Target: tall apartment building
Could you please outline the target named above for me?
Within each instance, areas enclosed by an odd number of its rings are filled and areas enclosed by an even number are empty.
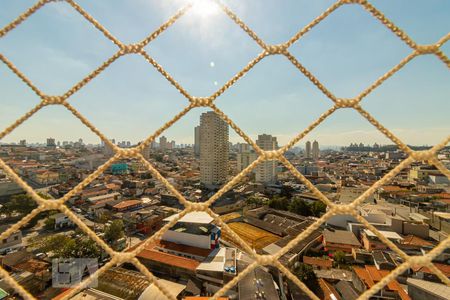
[[[55,148],[56,146],[55,139],[53,138],[47,138],[46,144],[48,148],[49,147]]]
[[[305,150],[306,154],[306,158],[310,158],[312,157],[311,150],[311,143],[312,142],[308,141],[307,140]]]
[[[161,150],[166,150],[167,148],[167,138],[165,136],[161,136],[159,139],[159,146]]]
[[[312,145],[312,158],[315,160],[319,159],[320,156],[319,143],[315,140]]]
[[[265,161],[257,165],[256,170],[256,182],[267,184],[274,183],[276,180],[276,160],[268,160],[270,161]],[[261,149],[266,151],[277,150],[278,146],[276,137],[267,134],[263,134],[258,136],[256,143]]]
[[[142,154],[145,159],[149,159],[150,157],[150,146],[148,145],[146,146],[145,146],[142,152]]]
[[[229,144],[229,133],[228,124],[224,121],[213,111],[208,111],[210,112],[203,113],[200,118],[200,167],[201,183],[208,187],[214,187],[222,184],[227,180],[228,166]]]
[[[194,152],[195,156],[200,156],[200,126],[196,126],[194,130]]]
[[[253,161],[257,159],[257,155],[251,146],[251,145],[245,143],[241,143],[237,145],[238,152],[237,155],[237,169],[239,172],[243,170],[250,165]]]

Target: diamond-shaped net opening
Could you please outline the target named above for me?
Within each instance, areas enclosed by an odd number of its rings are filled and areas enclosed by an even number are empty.
[[[450,172],[442,161],[438,159],[437,154],[450,140],[450,136],[427,151],[413,150],[380,123],[368,112],[360,106],[360,101],[415,58],[422,55],[434,55],[449,69],[450,61],[441,48],[450,38],[449,33],[433,44],[422,45],[415,42],[380,11],[366,0],[339,0],[285,42],[277,45],[267,44],[230,9],[219,0],[211,0],[216,5],[261,48],[260,53],[240,71],[209,97],[197,97],[191,94],[182,86],[147,52],[146,47],[194,6],[195,1],[182,8],[157,29],[142,40],[133,44],[124,44],[95,19],[81,6],[72,0],[65,0],[66,4],[79,14],[117,47],[117,51],[83,79],[75,84],[63,94],[55,95],[48,95],[37,86],[10,60],[4,55],[0,53],[0,61],[16,75],[41,99],[39,103],[0,133],[1,140],[38,111],[49,105],[58,105],[66,109],[99,137],[111,151],[111,158],[61,198],[54,200],[45,199],[24,181],[4,160],[0,158],[0,168],[25,191],[38,205],[38,209],[0,234],[0,241],[8,237],[42,211],[56,210],[63,213],[110,256],[111,260],[104,265],[92,276],[88,277],[64,295],[64,299],[68,299],[87,286],[99,275],[105,277],[114,271],[113,267],[127,262],[133,264],[167,299],[176,299],[168,287],[159,281],[135,256],[148,244],[158,239],[181,218],[189,212],[204,211],[211,215],[216,223],[222,226],[229,237],[255,259],[244,271],[233,278],[211,297],[217,299],[246,276],[261,266],[273,266],[279,270],[306,295],[313,299],[319,299],[312,291],[279,261],[281,257],[332,217],[339,214],[352,215],[371,231],[380,241],[397,253],[403,262],[362,294],[358,299],[368,299],[409,268],[420,266],[426,267],[449,286],[450,280],[430,262],[450,246],[450,238],[445,238],[433,249],[421,256],[408,255],[402,251],[388,238],[355,212],[356,207],[381,187],[390,181],[405,168],[418,161],[424,161],[434,166],[445,176],[450,179]],[[285,158],[284,154],[308,133],[329,116],[341,108],[350,108],[365,118],[383,134],[392,141],[408,156],[351,203],[344,205],[336,205],[325,196]],[[335,95],[290,52],[289,48],[318,24],[335,11],[346,5],[358,5],[382,24],[410,48],[412,52],[355,97],[348,100]],[[191,203],[143,157],[142,151],[148,146],[166,129],[174,124],[194,107],[206,107],[214,111],[236,131],[259,154],[259,158],[237,175],[208,200],[201,203]],[[86,118],[68,102],[71,97],[118,59],[127,55],[139,55],[160,73],[190,104],[139,145],[131,148],[120,148],[114,144]],[[283,55],[320,91],[334,103],[333,107],[325,112],[287,144],[276,151],[264,151],[227,116],[213,102],[263,59],[267,59],[273,55]],[[217,215],[208,207],[213,203],[251,171],[260,162],[278,160],[301,181],[321,200],[328,205],[328,211],[273,255],[259,255]],[[184,205],[184,209],[141,245],[124,253],[116,252],[107,244],[73,212],[65,205],[68,200],[80,192],[119,159],[136,159]],[[52,0],[40,0],[10,23],[0,30],[0,39],[5,36]],[[4,269],[0,267],[0,276],[25,299],[36,299],[28,292]]]

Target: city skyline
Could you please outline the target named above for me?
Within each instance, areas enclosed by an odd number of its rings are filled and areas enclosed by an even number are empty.
[[[411,52],[407,46],[358,6],[349,5],[339,9],[289,49],[320,81],[339,97],[354,97]],[[117,50],[65,3],[51,3],[32,16],[17,29],[0,40],[0,52],[13,62],[43,91],[50,94],[61,94],[86,75]],[[147,137],[189,103],[151,66],[139,56],[126,56],[115,62],[103,73],[68,100],[109,138],[137,142]],[[165,33],[145,48],[186,90],[196,96],[211,95],[260,52],[258,46],[220,11],[213,8],[205,11],[195,9],[179,20]],[[258,134],[267,133],[277,137],[280,144],[285,144],[331,106],[331,102],[284,57],[274,56],[264,59],[218,99],[215,104],[255,141]],[[448,76],[445,66],[433,56],[424,56],[415,59],[363,100],[362,105],[405,143],[416,145],[432,145],[442,141],[448,135],[449,127],[446,112],[450,110]],[[226,3],[267,42],[276,43],[285,41],[332,3],[328,1],[306,5],[298,1],[287,1],[285,7],[273,3]],[[114,8],[104,3],[80,2],[86,9],[124,42],[133,42],[142,38],[163,22],[185,2],[179,0],[169,4],[137,2],[133,8],[119,3]],[[450,3],[443,1],[437,2],[443,9],[432,9],[419,1],[407,6],[373,1],[375,5],[419,43],[433,43],[445,34],[450,22],[444,15]],[[62,107],[46,107],[0,141],[43,140],[52,135],[57,140],[82,138],[91,144],[99,139]],[[386,144],[390,143],[373,126],[355,112],[339,110],[311,133],[311,140],[320,139],[323,145],[345,145],[355,142]],[[5,128],[38,103],[38,99],[3,63],[1,67],[2,111],[0,115],[0,127]],[[164,133],[183,144],[193,140],[193,130],[176,124],[197,118],[196,108]],[[0,27],[31,3],[10,1],[0,15]],[[90,42],[90,47],[80,49],[78,45],[81,40]],[[266,24],[267,13],[273,13],[271,27]],[[446,44],[441,48],[446,54],[450,46]],[[158,15],[153,19],[147,17],[146,13]],[[33,44],[32,53],[29,46],[30,40]],[[269,71],[274,78],[266,77]],[[374,44],[379,46],[374,54]]]

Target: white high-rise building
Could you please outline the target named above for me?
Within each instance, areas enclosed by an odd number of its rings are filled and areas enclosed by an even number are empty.
[[[312,158],[315,160],[319,159],[320,156],[319,143],[315,140],[312,145]]]
[[[167,138],[165,136],[161,136],[159,139],[159,146],[161,150],[163,150],[167,149]]]
[[[306,158],[310,158],[312,157],[311,150],[311,143],[312,142],[308,141],[307,140],[305,150],[306,154]]]
[[[247,167],[254,161],[257,159],[257,155],[249,144],[245,143],[240,143],[236,145],[236,146],[238,150],[237,157],[237,169],[239,172],[243,170]]]
[[[200,126],[196,126],[194,130],[194,152],[195,156],[200,156]]]
[[[228,124],[223,120],[213,111],[208,111],[210,112],[203,113],[200,118],[200,167],[201,183],[208,187],[214,187],[222,184],[227,180],[228,166],[229,144],[228,140],[229,134]]]
[[[267,184],[274,183],[276,180],[276,160],[269,160],[261,163],[257,165],[256,170],[256,182]],[[276,137],[272,137],[271,135],[263,134],[258,136],[256,143],[261,149],[266,151],[277,150],[278,146]]]
[[[107,144],[103,142],[103,154],[107,157],[112,157],[114,155],[114,151],[112,147],[111,147]],[[112,143],[114,144],[114,139],[112,139],[111,142]],[[63,143],[64,145],[64,142]]]

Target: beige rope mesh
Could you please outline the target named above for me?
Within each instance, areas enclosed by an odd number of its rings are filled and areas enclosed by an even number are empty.
[[[154,275],[135,257],[146,245],[159,238],[182,217],[190,211],[204,211],[211,215],[219,226],[246,252],[256,260],[217,292],[211,299],[216,299],[239,282],[246,275],[260,265],[271,265],[277,268],[312,299],[319,299],[310,289],[277,260],[334,215],[339,214],[350,214],[356,218],[402,258],[404,262],[370,289],[361,294],[359,299],[368,299],[404,271],[414,265],[428,266],[446,285],[450,286],[450,280],[432,264],[432,259],[441,253],[450,246],[450,237],[442,241],[431,251],[423,256],[409,256],[387,239],[373,226],[357,213],[357,207],[380,187],[390,181],[404,168],[416,161],[424,161],[435,166],[450,179],[450,172],[437,158],[437,152],[450,142],[450,136],[429,150],[423,151],[414,151],[405,144],[360,106],[360,101],[417,56],[430,54],[435,56],[450,69],[450,60],[439,48],[450,39],[450,32],[433,45],[419,45],[366,0],[340,0],[335,3],[284,43],[277,45],[268,45],[233,12],[219,0],[212,0],[262,48],[262,52],[211,96],[202,98],[192,96],[160,65],[143,49],[186,13],[191,8],[192,3],[184,7],[152,33],[138,43],[129,45],[123,44],[78,4],[72,0],[64,0],[106,37],[118,47],[117,52],[91,73],[63,94],[56,96],[47,95],[37,87],[11,62],[0,53],[0,60],[41,98],[40,103],[0,133],[0,140],[46,105],[61,105],[68,110],[103,141],[114,150],[115,155],[64,196],[56,201],[43,199],[0,158],[0,167],[36,201],[38,205],[32,212],[0,235],[0,241],[18,230],[40,212],[53,209],[63,212],[93,240],[109,254],[111,260],[90,277],[85,279],[63,298],[68,299],[90,284],[92,280],[112,267],[125,262],[133,263],[168,299],[177,299],[166,288],[156,281]],[[355,110],[406,153],[408,157],[351,203],[346,205],[338,205],[332,202],[298,171],[283,155],[287,151],[323,121],[340,108],[350,108]],[[338,98],[330,91],[289,52],[289,47],[342,5],[358,4],[377,19],[411,48],[412,52],[353,99]],[[189,100],[190,104],[137,147],[129,149],[122,149],[115,145],[70,104],[66,100],[83,87],[123,55],[141,55],[184,96]],[[315,121],[283,147],[275,151],[263,151],[224,113],[214,105],[214,100],[222,94],[263,59],[271,55],[283,55],[321,91],[334,103],[333,107],[325,112]],[[78,193],[101,174],[114,162],[123,158],[133,158],[142,162],[144,166],[178,198],[185,208],[178,216],[131,252],[123,253],[114,251],[71,211],[64,203],[71,197]],[[258,159],[236,176],[207,201],[203,203],[194,203],[187,200],[141,154],[142,150],[164,131],[195,107],[209,107],[231,126],[247,143],[251,144],[259,155]],[[211,204],[236,184],[262,161],[275,159],[279,161],[316,196],[328,206],[329,210],[321,217],[274,255],[260,255],[255,252],[209,208]],[[53,0],[40,0],[16,19],[0,30],[0,38],[24,22],[28,17]],[[17,283],[6,270],[0,267],[0,276],[25,299],[35,299],[32,295]]]

